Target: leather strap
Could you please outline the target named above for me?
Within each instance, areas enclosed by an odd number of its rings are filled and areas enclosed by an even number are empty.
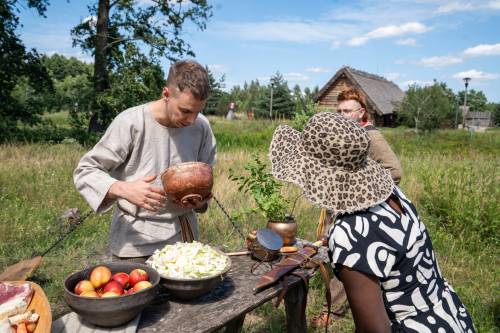
[[[181,229],[181,234],[183,242],[187,242],[189,243],[194,241],[194,235],[186,215],[180,215],[179,218]]]
[[[331,300],[330,279],[328,272],[323,262],[324,261],[312,259],[312,261],[318,265],[320,269],[321,275],[325,284],[326,291],[325,296],[326,297],[327,309],[328,310],[325,328],[325,333],[329,332],[328,331],[328,328],[329,320],[331,312]]]

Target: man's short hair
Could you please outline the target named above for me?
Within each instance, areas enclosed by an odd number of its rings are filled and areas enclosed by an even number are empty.
[[[194,97],[200,100],[207,100],[210,91],[208,74],[206,69],[197,62],[190,60],[186,60],[184,61],[178,61],[171,65],[166,82],[166,86],[170,88],[175,87],[181,92],[188,90],[192,93]]]
[[[363,94],[357,89],[353,88],[352,88],[345,90],[340,93],[337,98],[337,102],[339,103],[343,101],[350,100],[356,100],[361,106],[363,108],[366,110],[366,101]]]

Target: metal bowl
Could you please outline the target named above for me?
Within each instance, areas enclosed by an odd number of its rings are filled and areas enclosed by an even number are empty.
[[[70,308],[82,317],[87,321],[98,326],[111,327],[119,326],[135,318],[145,307],[151,303],[156,296],[160,278],[158,272],[149,266],[142,264],[126,262],[113,262],[94,266],[72,274],[67,277],[64,282],[64,298]],[[144,270],[149,274],[149,280],[153,286],[134,293],[116,297],[104,298],[92,298],[76,295],[73,291],[77,283],[82,280],[89,279],[91,271],[96,267],[102,265],[107,266],[113,274],[120,272],[130,273],[134,269],[139,268]]]
[[[216,288],[218,285],[224,278],[226,274],[231,268],[231,261],[228,255],[227,257],[227,266],[222,272],[216,275],[208,277],[196,279],[185,279],[173,278],[161,275],[160,284],[167,289],[170,294],[174,297],[181,300],[191,300],[201,296]],[[224,253],[216,249],[217,252],[225,255]]]
[[[170,167],[162,173],[161,180],[167,197],[172,201],[182,203],[183,205],[197,201],[202,201],[210,196],[213,185],[213,180],[212,167],[208,164],[201,162],[187,162],[174,165]]]

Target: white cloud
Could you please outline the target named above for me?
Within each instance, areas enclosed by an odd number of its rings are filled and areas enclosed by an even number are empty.
[[[417,42],[417,40],[413,38],[408,38],[404,39],[401,39],[396,42],[396,44],[401,45],[407,46],[411,46],[415,47],[420,46]]]
[[[478,80],[494,80],[500,78],[500,74],[494,73],[488,73],[472,69],[472,70],[460,72],[453,75],[454,78],[461,79],[467,77]]]
[[[328,68],[318,67],[310,67],[306,69],[306,71],[314,73],[330,73],[332,70]]]
[[[471,11],[479,9],[477,8],[479,7],[475,4],[470,2],[466,2],[454,1],[453,2],[449,2],[445,4],[438,7],[436,11],[437,13],[442,14],[460,11]]]
[[[207,65],[211,72],[220,74],[224,74],[229,71],[229,66],[222,64],[211,64]]]
[[[426,32],[430,30],[430,28],[423,24],[419,22],[411,22],[400,25],[392,25],[380,27],[371,31],[364,35],[355,37],[349,40],[348,44],[352,46],[357,46],[362,45],[372,39],[386,38],[389,37],[400,36],[410,34],[421,34]]]
[[[488,6],[490,7],[488,8],[500,10],[500,1],[498,0],[494,1],[489,1]]]
[[[466,56],[479,56],[496,55],[500,55],[500,43],[496,44],[481,44],[467,49],[462,53]]]
[[[90,26],[93,27],[95,27],[97,23],[97,16],[88,16],[83,19],[82,19],[81,23],[85,23],[90,22]]]
[[[487,56],[500,55],[500,43],[496,44],[481,44],[467,49],[457,55],[443,56],[435,56],[421,59],[420,63],[428,67],[436,67],[436,68],[454,65],[462,63],[467,58],[483,56]]]
[[[462,58],[457,56],[435,56],[433,57],[424,58],[420,61],[424,66],[431,67],[436,67],[436,68],[454,65],[464,62]]]
[[[294,72],[291,72],[283,74],[284,79],[288,81],[295,81],[293,82],[300,81],[306,81],[310,79],[309,77],[301,73]]]
[[[218,35],[226,35],[232,38],[261,41],[306,43],[325,42],[335,43],[339,36],[353,29],[353,25],[339,24],[333,24],[322,22],[312,21],[263,21],[261,22],[244,22],[240,23],[230,22],[224,22],[214,26],[209,32]]]
[[[337,49],[341,46],[341,42],[337,40],[338,41],[333,41],[331,44],[331,49]]]
[[[415,85],[423,87],[426,86],[431,86],[435,83],[433,81],[429,81],[413,80],[408,80],[399,84],[403,89],[407,89],[410,86]]]
[[[392,72],[393,73],[388,73],[384,74],[384,76],[387,80],[392,81],[397,80],[401,75],[400,73]]]
[[[448,14],[456,12],[467,12],[483,10],[500,10],[500,0],[492,0],[487,2],[483,0],[469,0],[467,1],[451,1],[440,5],[436,10],[436,14]]]

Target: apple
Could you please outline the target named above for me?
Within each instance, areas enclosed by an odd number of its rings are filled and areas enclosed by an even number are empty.
[[[28,323],[26,324],[27,332],[29,333],[33,333],[35,331],[37,323],[36,322],[34,323]]]
[[[133,288],[133,292],[138,292],[138,291],[152,287],[152,284],[148,281],[140,281],[136,283]]]
[[[89,297],[93,297],[98,298],[99,296],[97,292],[95,291],[85,291],[81,293],[80,296]]]
[[[117,297],[121,295],[117,293],[112,291],[108,291],[108,292],[103,293],[101,297],[104,298],[113,297]]]
[[[112,280],[106,284],[103,289],[104,294],[105,293],[110,292],[114,292],[121,295],[124,292],[123,287],[119,282]]]
[[[110,270],[105,266],[98,266],[92,270],[90,277],[90,281],[95,288],[98,288],[105,285],[106,284],[110,281],[112,274]]]
[[[77,295],[81,295],[83,292],[88,291],[93,291],[95,290],[93,284],[88,280],[82,280],[78,282],[74,289],[74,291]]]
[[[117,273],[112,276],[112,280],[113,280],[121,284],[123,288],[127,288],[127,287],[129,284],[129,276],[127,273],[123,272],[118,272],[120,273]]]
[[[129,275],[129,282],[131,286],[135,286],[135,284],[141,281],[148,281],[149,279],[148,273],[145,271],[141,269],[135,269],[131,271]]]
[[[132,288],[129,289],[124,292],[124,295],[126,295],[134,293],[134,289]]]

